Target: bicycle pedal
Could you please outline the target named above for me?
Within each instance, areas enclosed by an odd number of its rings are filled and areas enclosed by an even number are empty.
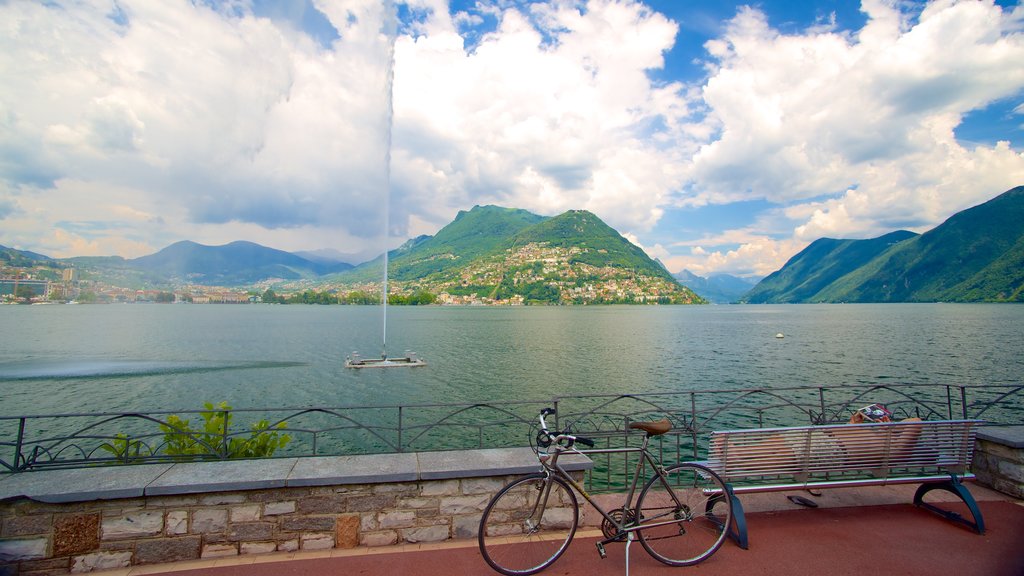
[[[603,544],[599,542],[596,545],[599,554],[601,558],[601,559],[605,559],[607,556],[605,548]]]

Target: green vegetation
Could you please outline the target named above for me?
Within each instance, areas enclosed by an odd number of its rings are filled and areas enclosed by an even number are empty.
[[[233,416],[230,406],[224,401],[215,406],[209,402],[203,405],[207,409],[199,414],[203,420],[202,429],[193,429],[189,420],[183,419],[176,415],[169,415],[166,424],[160,424],[160,428],[164,435],[164,451],[167,455],[189,457],[211,455],[223,458],[256,458],[272,456],[277,449],[285,447],[291,440],[290,436],[281,432],[287,428],[285,421],[271,426],[267,420],[261,420],[251,426],[249,438],[230,436],[230,426]]]
[[[236,436],[231,432],[232,409],[225,401],[216,405],[204,403],[205,410],[201,412],[202,428],[193,428],[190,421],[175,415],[168,416],[167,423],[158,424],[163,436],[162,448],[149,448],[141,439],[134,439],[123,433],[119,433],[109,442],[102,444],[100,448],[109,453],[122,463],[140,462],[147,457],[163,454],[183,460],[189,460],[212,456],[219,458],[260,458],[272,456],[278,449],[282,449],[291,441],[291,437],[283,432],[287,427],[285,421],[272,425],[264,418],[250,426],[248,438]]]
[[[1023,186],[1012,189],[987,202],[956,214],[939,226],[919,236],[898,232],[871,240],[819,240],[791,259],[782,269],[768,277],[746,295],[743,300],[753,303],[808,302],[1024,302],[1024,192]]]

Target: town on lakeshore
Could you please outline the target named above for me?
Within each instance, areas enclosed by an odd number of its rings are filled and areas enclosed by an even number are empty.
[[[388,291],[389,304],[492,305],[520,305],[541,300],[535,296],[560,297],[576,304],[609,303],[675,303],[679,285],[668,278],[641,274],[626,275],[613,266],[573,265],[570,261],[583,251],[578,247],[551,247],[543,244],[532,243],[509,251],[508,257],[501,261],[479,261],[468,267],[456,278],[439,282],[389,280]],[[265,279],[246,289],[189,284],[168,289],[136,289],[113,285],[109,281],[84,279],[75,267],[55,268],[53,263],[38,263],[29,267],[0,266],[0,292],[5,303],[144,303],[224,303],[228,304],[259,303],[379,304],[383,282],[326,282],[303,279],[289,281],[278,278]],[[500,288],[503,282],[533,287],[533,292],[525,294],[513,293],[503,297]],[[486,293],[466,288],[495,286]]]

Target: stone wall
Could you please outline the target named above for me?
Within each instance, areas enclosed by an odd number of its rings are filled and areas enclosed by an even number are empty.
[[[999,491],[1014,497],[1024,499],[1024,426],[997,426],[982,428],[978,435],[972,469],[975,473],[979,482]]]
[[[512,478],[539,469],[536,455],[527,448],[383,455],[300,458],[58,470],[0,475],[0,576],[47,576],[216,557],[365,546],[370,547],[475,537],[482,512],[493,494]],[[565,455],[562,464],[579,477],[593,465],[587,458]]]
[[[430,542],[475,537],[481,513],[491,497],[511,476],[415,482],[286,488],[174,496],[157,496],[76,503],[50,504],[27,500],[0,504],[0,554],[6,564],[0,574],[20,576],[77,573],[137,565],[270,552],[391,545],[404,542]]]

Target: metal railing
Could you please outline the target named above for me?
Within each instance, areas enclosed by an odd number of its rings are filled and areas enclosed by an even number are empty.
[[[673,431],[658,438],[654,447],[664,462],[699,459],[705,455],[707,436],[714,430],[845,422],[853,411],[865,404],[884,403],[899,417],[916,416],[929,420],[952,419],[981,419],[991,424],[1024,424],[1024,385],[871,384],[863,385],[714,390],[636,394],[559,396],[549,399],[512,402],[247,409],[221,409],[119,413],[85,413],[0,417],[0,471],[9,473],[40,469],[225,459],[252,454],[244,448],[268,440],[267,436],[287,434],[291,440],[272,454],[277,457],[368,454],[528,446],[533,440],[538,411],[547,405],[557,408],[556,425],[596,438],[603,447],[621,447],[637,440],[627,426],[630,421],[669,418]],[[613,487],[631,462],[609,460],[596,463],[587,480],[592,488]],[[200,432],[182,423],[217,417],[231,424]],[[184,442],[192,447],[187,455],[173,449]]]

